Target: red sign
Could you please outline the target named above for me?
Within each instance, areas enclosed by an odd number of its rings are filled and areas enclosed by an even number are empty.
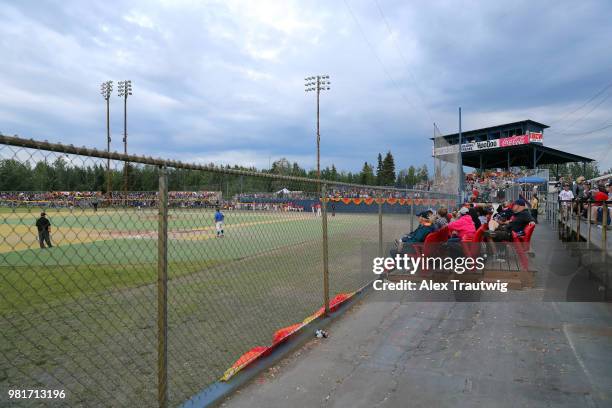
[[[521,135],[519,136],[514,136],[506,138],[503,138],[499,139],[499,146],[501,147],[505,147],[519,145],[525,144],[529,143],[529,136],[527,135]]]
[[[543,142],[543,134],[541,133],[536,133],[530,132],[529,135],[529,141],[532,142]]]

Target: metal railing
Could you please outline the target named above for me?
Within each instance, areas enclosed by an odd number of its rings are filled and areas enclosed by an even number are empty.
[[[557,193],[548,193],[545,205],[545,210],[546,218],[551,224],[561,226],[567,229],[575,241],[585,240],[588,245],[592,243],[594,227],[601,229],[601,237],[597,241],[597,245],[606,253],[608,229],[610,228],[610,222],[612,210],[612,201],[594,200],[582,200],[578,199],[566,200],[560,200]]]
[[[383,254],[391,242],[415,227],[413,215],[426,208],[454,205],[457,197],[435,192],[359,185],[203,165],[75,147],[0,135],[0,191],[7,192],[0,202],[0,405],[8,404],[8,389],[63,389],[67,406],[132,406],[177,406],[214,383],[247,351],[270,344],[276,330],[298,323],[322,308],[325,315],[335,297],[354,293],[375,278],[364,259]],[[51,198],[16,206],[10,191],[86,191],[99,193],[99,205],[56,205]],[[268,195],[285,187],[304,194],[291,205],[271,205],[257,212],[235,205],[242,194]],[[108,183],[116,190],[123,189],[125,162],[130,164],[130,190],[146,190],[146,205],[137,205],[103,190]],[[186,205],[188,198],[171,198],[173,191],[222,191],[217,199],[198,206]],[[30,406],[31,400],[11,400],[17,406]],[[217,205],[225,217],[221,223],[216,212]]]

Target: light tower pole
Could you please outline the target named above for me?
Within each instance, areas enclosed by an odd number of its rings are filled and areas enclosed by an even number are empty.
[[[132,95],[132,89],[131,80],[118,81],[118,96],[123,98],[124,102],[124,134],[123,138],[124,148],[124,153],[126,156],[128,152],[127,147],[127,102],[128,96]],[[124,184],[123,188],[124,192],[124,196],[127,205],[128,185],[129,178],[128,171],[128,163],[126,160],[124,163]]]
[[[305,91],[307,92],[316,91],[316,104],[317,108],[316,113],[316,119],[317,129],[316,133],[317,139],[316,138],[317,152],[317,179],[320,181],[321,177],[320,172],[320,119],[319,121],[320,113],[320,95],[321,91],[325,91],[330,90],[330,86],[329,75],[316,75],[318,76],[305,77]],[[319,186],[320,189],[320,182]]]
[[[106,102],[106,117],[107,139],[107,152],[110,153],[110,145],[111,141],[110,130],[110,110],[109,105],[110,97],[112,93],[113,85],[113,81],[106,81],[101,84],[101,93]],[[111,183],[110,160],[110,156],[107,160],[107,195],[110,200],[111,198]]]

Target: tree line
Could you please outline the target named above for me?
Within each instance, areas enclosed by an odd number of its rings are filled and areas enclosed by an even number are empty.
[[[556,165],[553,164],[549,165],[543,165],[541,168],[548,169],[551,176],[556,176],[558,171],[558,176],[567,180],[568,179],[576,180],[579,176],[583,176],[587,179],[598,178],[601,174],[596,161],[584,164],[580,163],[568,163]],[[602,174],[612,174],[612,167],[605,172]]]
[[[321,169],[321,178],[326,180],[366,185],[375,186],[385,186],[403,188],[411,188],[418,184],[429,180],[429,174],[426,164],[418,168],[411,165],[409,168],[396,172],[394,157],[390,151],[383,157],[380,152],[377,157],[377,163],[376,168],[371,164],[366,161],[363,166],[360,172],[338,171],[335,165]],[[317,178],[316,170],[306,170],[300,167],[298,163],[290,163],[287,159],[283,158],[274,162],[270,170],[273,174],[278,174],[311,178]]]
[[[0,191],[100,191],[106,194],[107,184],[107,174],[106,163],[102,162],[78,165],[61,156],[51,161],[22,161],[14,159],[0,159]],[[312,183],[291,182],[251,176],[239,176],[209,171],[198,171],[179,169],[168,169],[168,180],[170,191],[190,191],[205,190],[222,191],[227,194],[276,191],[283,188],[304,191],[314,191],[317,187]],[[334,165],[321,169],[321,178],[326,180],[376,186],[394,186],[404,188],[409,188],[429,179],[428,171],[425,165],[418,168],[411,166],[396,173],[393,154],[389,151],[385,156],[378,154],[376,167],[365,162],[360,172],[340,171]],[[158,187],[158,171],[156,167],[148,165],[128,164],[128,191],[156,191]],[[317,179],[316,169],[307,170],[299,166],[297,162],[290,163],[287,159],[283,158],[274,162],[270,169],[260,170],[253,167],[233,166],[225,166],[220,168],[244,170],[260,173],[294,176]],[[122,191],[124,187],[124,169],[122,163],[119,168],[112,168],[110,173],[112,191]]]

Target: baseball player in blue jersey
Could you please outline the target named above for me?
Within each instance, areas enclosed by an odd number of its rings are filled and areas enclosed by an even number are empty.
[[[216,230],[216,236],[217,238],[222,237],[224,237],[224,231],[223,226],[224,216],[219,207],[217,207],[216,210],[214,218],[215,222]]]

